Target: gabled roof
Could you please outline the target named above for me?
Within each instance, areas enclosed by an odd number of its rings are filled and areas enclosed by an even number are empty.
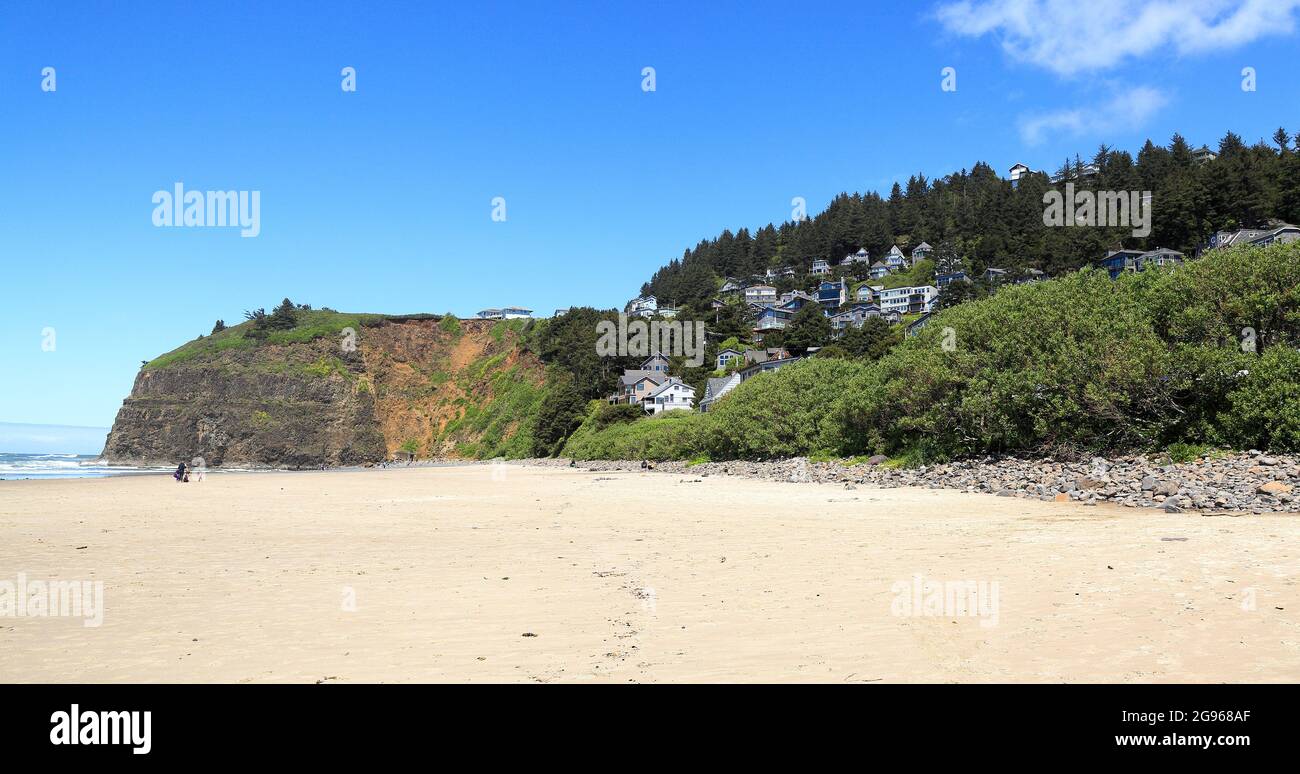
[[[914,253],[918,251],[925,250],[933,251],[933,247],[926,242],[923,241],[921,244],[916,246],[913,250]]]
[[[620,378],[622,386],[631,386],[644,379],[652,382],[657,385],[669,378],[662,373],[653,371],[636,369],[630,369],[625,371]]]
[[[675,378],[669,378],[669,379],[646,395],[645,399],[649,400],[675,387],[680,387],[689,392],[694,396],[694,388]]]

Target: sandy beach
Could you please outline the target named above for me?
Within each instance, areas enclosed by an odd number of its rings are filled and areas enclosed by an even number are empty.
[[[1300,679],[1300,520],[1293,516],[1209,516],[1003,498],[929,489],[871,489],[659,473],[601,473],[516,466],[469,466],[348,472],[213,474],[203,483],[176,484],[167,476],[0,482],[0,582],[26,578],[103,581],[103,625],[89,628],[73,617],[0,617],[0,682],[617,682],[731,681],[902,682],[1290,682]],[[974,582],[980,605],[964,610],[928,606],[930,583]]]

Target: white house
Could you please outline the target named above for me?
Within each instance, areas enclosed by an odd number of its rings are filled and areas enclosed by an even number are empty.
[[[652,317],[658,310],[658,301],[656,297],[652,295],[635,298],[627,304],[627,315],[632,316]]]
[[[832,273],[830,267],[827,261],[820,259],[818,259],[813,261],[810,274],[815,275],[824,275]]]
[[[925,313],[932,311],[933,303],[939,293],[936,287],[928,286],[902,287],[882,290],[879,296],[879,307],[883,314],[892,312],[900,314]]]
[[[1031,168],[1022,163],[1017,163],[1009,169],[1009,178],[1013,186],[1017,186],[1022,177],[1033,172]]]
[[[678,410],[690,410],[694,408],[695,393],[694,388],[682,382],[674,377],[670,377],[667,381],[651,392],[644,398],[643,403],[646,411],[651,414],[656,414],[667,411]]]
[[[779,298],[776,287],[765,285],[755,285],[744,289],[744,299],[746,303],[750,303],[762,305],[775,304]]]
[[[707,379],[705,394],[699,405],[701,412],[707,412],[714,403],[741,383],[740,373],[733,373],[727,376]]]
[[[532,310],[520,307],[505,307],[500,309],[494,308],[485,309],[479,311],[476,316],[481,319],[491,319],[495,320],[506,319],[524,319],[532,317]]]
[[[908,266],[908,262],[906,257],[898,246],[894,244],[884,258],[884,262],[887,268],[891,271],[900,271]]]
[[[924,241],[912,250],[911,257],[913,264],[921,260],[927,259],[933,254],[933,247]]]
[[[847,256],[841,261],[841,265],[862,264],[869,266],[871,262],[869,254],[864,248],[860,248],[857,252]]]
[[[1275,223],[1268,229],[1245,229],[1234,231],[1219,231],[1210,240],[1209,249],[1218,249],[1246,244],[1261,247],[1276,243],[1287,243],[1300,240],[1300,227],[1288,224],[1279,224]]]

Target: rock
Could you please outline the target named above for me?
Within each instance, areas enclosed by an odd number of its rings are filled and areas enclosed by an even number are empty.
[[[1166,481],[1158,483],[1154,490],[1155,494],[1168,497],[1178,494],[1181,485],[1175,481]]]
[[[1069,502],[1070,498],[1069,493],[1062,492],[1055,495],[1054,500],[1056,502]]]
[[[1079,477],[1075,483],[1075,488],[1081,490],[1099,489],[1103,486],[1103,482],[1089,477]]]
[[[867,464],[873,466],[881,465],[889,460],[889,456],[877,454],[872,456],[867,460]]]
[[[1146,491],[1151,491],[1155,489],[1158,483],[1154,476],[1147,476],[1142,479],[1140,486],[1141,490]]]
[[[1016,493],[1012,490],[1004,488],[999,490],[996,494],[996,496],[1001,497],[1013,497]]]
[[[1163,505],[1163,510],[1169,513],[1180,513],[1184,510],[1173,500],[1167,500]]]
[[[1291,487],[1279,481],[1270,481],[1261,485],[1256,488],[1256,493],[1271,495],[1275,496],[1280,495],[1290,494],[1292,490]]]

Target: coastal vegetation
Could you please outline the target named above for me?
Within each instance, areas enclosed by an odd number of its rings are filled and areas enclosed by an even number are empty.
[[[676,412],[680,415],[611,424],[593,407],[562,453],[580,458],[748,459],[796,456],[884,454],[916,464],[989,453],[1030,452],[1076,455],[1104,451],[1170,449],[1185,455],[1204,447],[1300,450],[1300,242],[1294,244],[1213,251],[1173,272],[1152,270],[1111,279],[1104,271],[1084,270],[1049,281],[1005,287],[993,295],[934,314],[929,324],[879,357],[815,358],[748,379],[706,414]]]

